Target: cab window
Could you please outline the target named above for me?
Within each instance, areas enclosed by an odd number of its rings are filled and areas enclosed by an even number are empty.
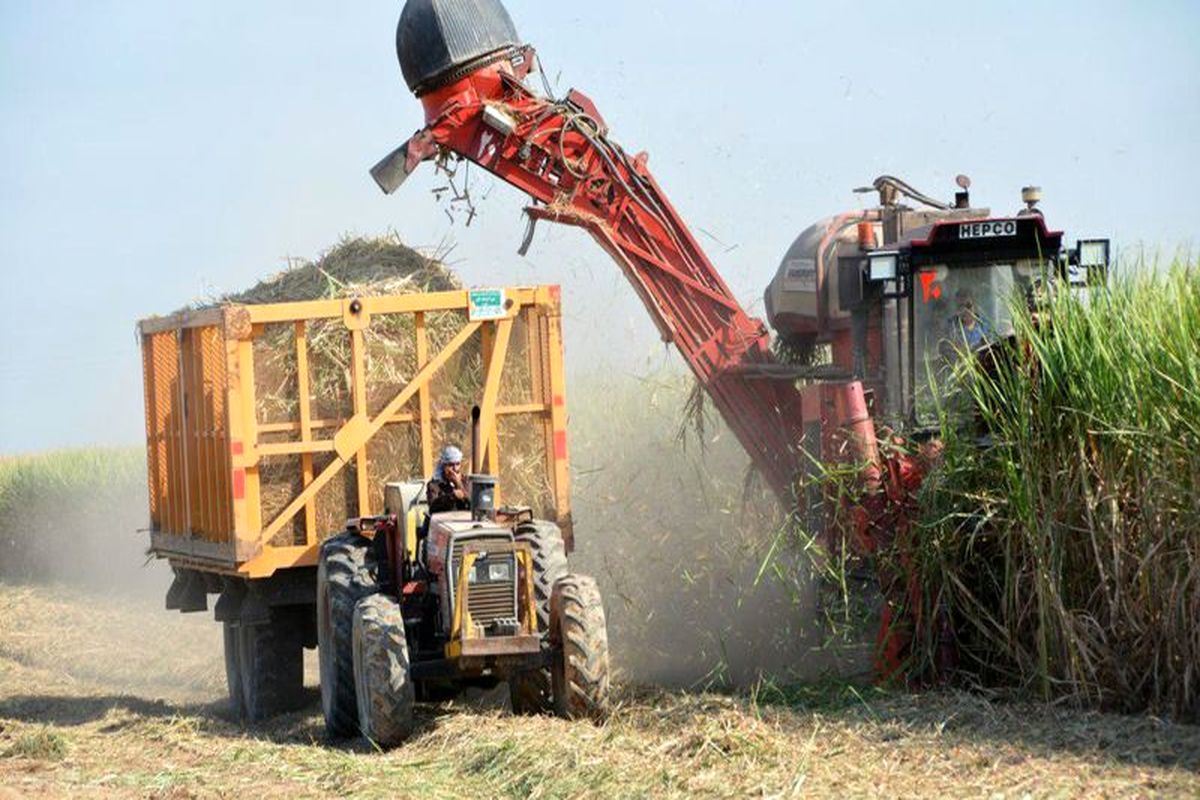
[[[937,399],[945,410],[954,413],[956,396],[961,392],[958,364],[962,358],[995,342],[1013,335],[1012,302],[1031,301],[1046,273],[1043,261],[1022,260],[1012,263],[991,263],[980,265],[927,265],[914,270],[913,291],[916,385],[915,411],[918,421],[929,424],[936,421]]]

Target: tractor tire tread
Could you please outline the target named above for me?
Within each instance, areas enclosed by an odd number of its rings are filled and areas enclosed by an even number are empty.
[[[553,694],[555,711],[564,718],[602,721],[608,716],[610,700],[610,666],[606,622],[601,596],[594,579],[582,575],[568,574],[557,582],[552,593],[550,642],[553,649]]]
[[[362,599],[357,605],[354,615],[353,650],[358,725],[362,735],[379,748],[391,748],[403,742],[412,732],[415,698],[414,683],[411,678],[409,654],[401,608],[393,598],[383,594],[375,594]]]
[[[247,721],[258,722],[281,713],[293,711],[303,706],[305,699],[303,681],[303,648],[299,618],[290,610],[272,609],[270,623],[257,625],[241,625],[237,627],[239,651],[240,681],[243,694],[242,714]]]
[[[353,737],[359,730],[355,688],[352,643],[355,608],[360,600],[379,591],[371,542],[357,533],[347,532],[330,537],[322,544],[318,569],[317,608],[321,695],[327,733],[332,737]]]
[[[241,720],[245,718],[244,694],[242,684],[240,657],[240,634],[239,627],[233,622],[227,620],[222,623],[223,631],[223,648],[226,677],[230,706],[230,712],[234,719]]]

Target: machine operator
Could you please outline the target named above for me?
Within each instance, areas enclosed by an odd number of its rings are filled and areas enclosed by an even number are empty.
[[[956,314],[949,319],[949,333],[951,341],[964,344],[971,351],[977,350],[987,344],[994,338],[994,334],[986,322],[979,316],[974,297],[968,289],[960,289],[956,295],[958,309]]]
[[[463,454],[459,448],[447,445],[441,452],[433,478],[428,482],[426,492],[429,514],[458,510],[468,510],[470,506],[470,497],[462,471]]]

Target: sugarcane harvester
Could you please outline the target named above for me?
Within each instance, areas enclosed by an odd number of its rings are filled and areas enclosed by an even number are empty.
[[[582,228],[618,263],[665,339],[674,345],[758,470],[786,506],[817,507],[815,464],[834,460],[859,464],[862,492],[852,514],[856,540],[868,551],[908,525],[912,497],[930,463],[919,454],[881,453],[876,428],[885,419],[898,429],[916,420],[923,396],[918,388],[924,347],[935,346],[932,322],[918,308],[921,300],[950,302],[950,292],[973,281],[987,288],[993,310],[1013,281],[1033,283],[1046,265],[1065,263],[1060,234],[1047,230],[1034,201],[1019,218],[992,221],[986,209],[971,209],[964,187],[954,206],[939,204],[892,177],[878,180],[879,208],[837,216],[807,231],[793,246],[767,296],[768,314],[789,350],[807,355],[826,347],[832,358],[820,366],[776,357],[767,325],[744,310],[650,173],[646,153],[631,155],[611,138],[604,116],[589,97],[574,89],[559,100],[533,87],[538,64],[534,48],[523,43],[499,0],[408,0],[400,17],[395,43],[405,81],[424,106],[425,126],[371,170],[384,192],[394,192],[422,162],[471,161],[530,196],[524,254],[539,221],[558,222]],[[887,642],[884,670],[895,670],[904,654],[904,640],[885,611],[881,642]],[[903,204],[904,198],[922,203],[918,211]]]

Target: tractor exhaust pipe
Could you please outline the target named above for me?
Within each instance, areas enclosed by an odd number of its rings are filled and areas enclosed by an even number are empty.
[[[477,522],[485,520],[495,520],[495,494],[497,481],[495,476],[482,474],[480,423],[481,411],[479,406],[473,406],[471,414],[472,421],[471,434],[471,472],[469,476],[472,519]]]
[[[471,417],[471,455],[470,470],[471,474],[480,474],[482,466],[482,460],[480,456],[480,420],[481,412],[480,407],[477,405],[472,408]]]

